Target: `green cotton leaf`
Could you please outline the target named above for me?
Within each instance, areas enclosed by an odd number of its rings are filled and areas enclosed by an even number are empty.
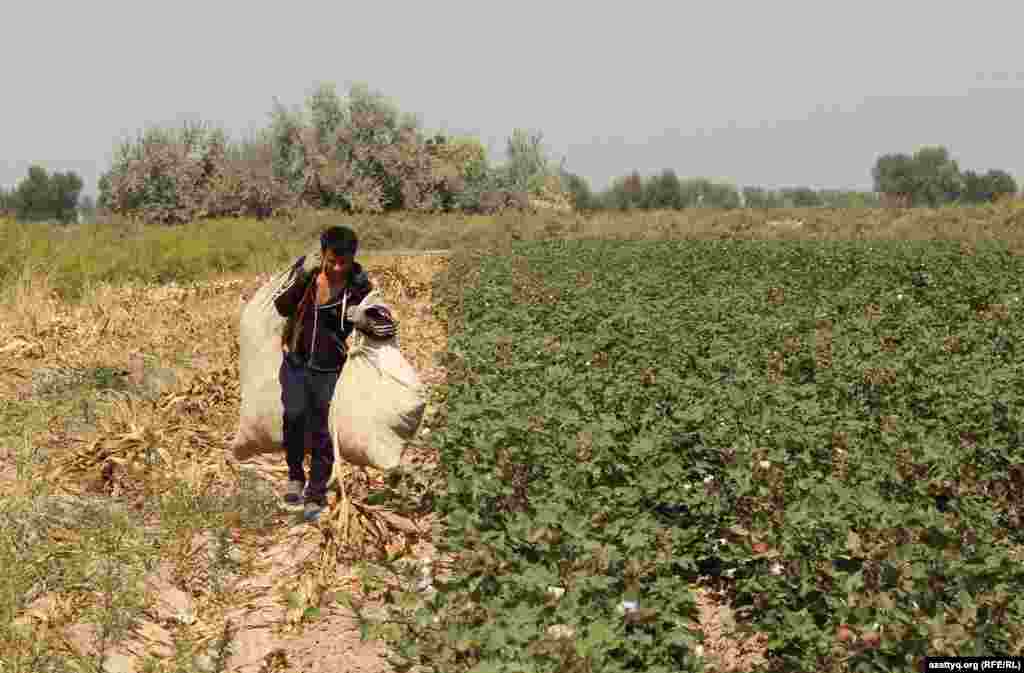
[[[587,627],[587,636],[583,640],[581,644],[581,653],[585,656],[594,652],[599,651],[615,643],[617,639],[617,635],[610,625],[604,620],[596,620]]]
[[[656,448],[656,443],[654,439],[650,437],[639,437],[631,443],[631,454],[638,457],[646,457]]]
[[[623,544],[625,548],[631,550],[640,549],[646,547],[650,541],[650,537],[645,531],[637,531],[626,536],[623,540]]]

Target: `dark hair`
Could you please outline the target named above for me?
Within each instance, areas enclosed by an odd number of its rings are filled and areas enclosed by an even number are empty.
[[[354,231],[345,226],[332,226],[323,232],[320,239],[322,253],[330,250],[339,255],[355,255],[358,248],[358,238]]]

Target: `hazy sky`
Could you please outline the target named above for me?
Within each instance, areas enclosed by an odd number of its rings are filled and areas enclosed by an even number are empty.
[[[77,170],[92,194],[118,140],[147,126],[200,118],[238,134],[265,126],[274,96],[287,105],[301,104],[316,82],[334,82],[343,95],[351,82],[365,82],[420,118],[426,128],[476,134],[499,157],[514,127],[542,130],[549,149],[598,189],[635,168],[645,175],[672,167],[682,177],[702,175],[743,185],[871,188],[870,168],[879,154],[945,143],[964,169],[1000,168],[1024,179],[1024,45],[1018,36],[1024,23],[1024,2],[983,0],[972,3],[862,0],[858,3],[785,0],[770,2],[503,2],[238,2],[223,0],[160,2],[105,0],[89,3],[43,3],[14,0],[4,14],[5,32],[0,44],[4,98],[0,127],[0,184],[13,185],[34,161],[51,170]]]

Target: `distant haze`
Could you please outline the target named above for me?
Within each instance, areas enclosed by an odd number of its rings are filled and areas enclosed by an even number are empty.
[[[947,3],[867,0],[858,4],[785,1],[770,3],[595,3],[575,2],[315,3],[265,4],[184,0],[171,4],[106,0],[101,3],[8,3],[0,49],[4,91],[0,131],[0,185],[14,185],[35,161],[49,170],[75,170],[92,195],[118,140],[149,126],[199,119],[223,126],[236,137],[265,126],[275,96],[288,106],[301,105],[316,82],[333,82],[343,96],[350,82],[365,82],[420,118],[425,128],[477,135],[499,161],[513,128],[540,129],[553,155],[599,190],[635,169],[646,175],[671,167],[682,177],[704,176],[745,186],[871,189],[871,166],[879,154],[945,144],[963,169],[1002,169],[1024,179],[1024,51],[1018,34],[1024,22],[1024,2]]]

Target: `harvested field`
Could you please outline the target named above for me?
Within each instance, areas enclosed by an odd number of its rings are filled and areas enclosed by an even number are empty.
[[[23,421],[4,425],[0,494],[6,502],[0,517],[39,528],[47,546],[23,551],[51,561],[78,548],[75,562],[94,567],[102,549],[123,551],[105,598],[137,588],[133,605],[119,605],[120,613],[134,615],[119,631],[103,621],[117,616],[103,613],[104,589],[87,583],[47,586],[35,575],[8,579],[7,591],[29,594],[0,629],[6,663],[23,666],[44,656],[82,658],[111,670],[143,670],[144,655],[165,656],[156,670],[167,670],[176,649],[194,653],[197,667],[222,656],[227,671],[257,671],[276,660],[287,671],[334,670],[344,660],[348,670],[387,671],[379,643],[364,643],[341,596],[360,589],[358,561],[428,554],[429,523],[416,513],[398,513],[365,504],[369,490],[382,487],[379,475],[341,471],[349,500],[337,503],[317,526],[302,525],[277,505],[285,472],[283,454],[244,464],[234,463],[227,448],[238,420],[237,319],[241,305],[266,277],[236,274],[183,286],[104,285],[75,306],[59,300],[44,279],[21,285],[0,321],[0,387],[5,418]],[[445,344],[446,328],[431,315],[431,279],[445,258],[372,255],[363,262],[400,321],[402,351],[430,386],[444,380],[434,356]],[[134,541],[98,539],[85,543],[95,518],[118,520]],[[414,441],[404,460],[423,474],[434,458],[424,442]],[[216,647],[228,629],[234,651]]]

